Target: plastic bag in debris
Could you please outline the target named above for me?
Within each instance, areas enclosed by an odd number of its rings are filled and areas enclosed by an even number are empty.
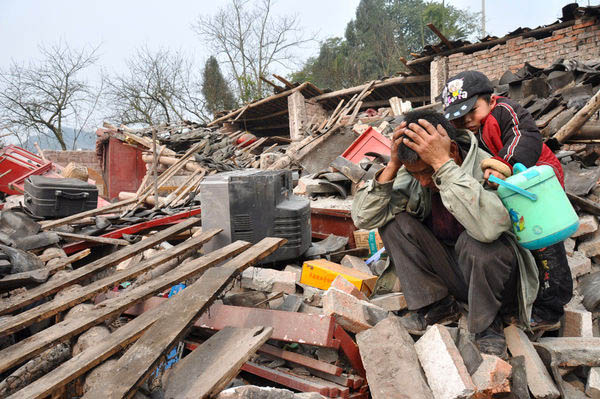
[[[531,252],[535,259],[539,272],[539,288],[537,296],[533,306],[532,316],[537,319],[553,322],[558,321],[563,314],[563,306],[569,302],[573,293],[573,283],[570,269],[569,267],[563,241],[551,246],[537,250],[532,250]]]

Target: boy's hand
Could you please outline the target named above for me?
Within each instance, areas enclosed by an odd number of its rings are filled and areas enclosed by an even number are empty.
[[[440,125],[435,126],[423,119],[419,119],[418,124],[412,123],[405,130],[405,134],[413,140],[404,140],[406,146],[414,150],[419,156],[422,161],[430,165],[436,171],[445,163],[451,159],[450,152],[452,142],[444,128]]]
[[[503,174],[494,169],[490,168],[486,168],[484,171],[484,177],[486,184],[490,187],[494,189],[498,189],[498,184],[490,182],[489,179],[490,175],[493,175],[498,178],[502,180],[506,180],[506,176]]]

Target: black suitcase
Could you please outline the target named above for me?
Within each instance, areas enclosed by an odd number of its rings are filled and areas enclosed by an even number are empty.
[[[98,191],[97,187],[89,183],[77,179],[69,178],[52,178],[36,175],[32,175],[25,180],[25,188],[24,201],[26,207],[33,215],[46,218],[56,218],[68,216],[96,208],[97,207]]]

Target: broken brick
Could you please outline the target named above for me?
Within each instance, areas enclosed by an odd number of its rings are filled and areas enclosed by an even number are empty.
[[[573,279],[575,279],[580,276],[587,274],[591,272],[591,260],[585,255],[579,251],[575,251],[573,256],[567,256],[568,263],[570,268]]]
[[[570,238],[566,238],[568,239],[564,240],[564,248],[565,246],[566,254],[569,256],[573,256],[574,250],[575,252],[575,247],[576,243],[574,239]]]
[[[596,216],[592,215],[584,215],[579,218],[579,226],[577,230],[571,237],[578,237],[583,235],[592,233],[598,230],[598,221]]]
[[[510,383],[509,378],[511,375],[512,366],[507,362],[496,356],[486,354],[482,354],[483,361],[472,376],[473,382],[477,388],[478,392],[475,397],[480,397],[485,398],[498,393],[510,392]]]
[[[323,310],[325,315],[331,315],[336,319],[337,323],[347,330],[356,333],[363,331],[372,327],[379,321],[387,317],[388,312],[383,309],[368,302],[360,300],[353,296],[335,288],[329,288],[323,297]]]
[[[582,252],[586,257],[590,258],[597,255],[600,255],[600,235],[597,230],[596,232],[592,234],[590,238],[578,244],[578,251]]]
[[[600,367],[592,367],[589,372],[585,392],[588,396],[594,399],[600,399]]]
[[[593,325],[591,312],[584,309],[565,308],[563,319],[561,323],[561,335],[564,337],[593,337]]]
[[[504,330],[508,348],[512,356],[524,356],[525,362],[525,367],[528,387],[534,397],[541,398],[555,399],[559,397],[560,393],[554,384],[553,380],[534,347],[524,332],[514,325],[510,325]]]
[[[351,283],[342,276],[338,275],[331,284],[331,287],[336,288],[340,290],[361,300],[369,300],[364,293],[360,291]]]
[[[293,272],[270,269],[265,268],[249,267],[242,274],[241,286],[244,288],[250,289],[258,291],[273,292],[295,293],[296,287],[296,276]]]
[[[415,347],[419,359],[427,377],[427,380],[435,398],[466,398],[471,396],[475,391],[475,387],[461,356],[452,338],[446,328],[440,325],[435,325],[427,329],[422,337],[416,342]]]
[[[407,305],[406,300],[403,293],[395,292],[387,294],[381,295],[371,298],[370,297],[370,302],[375,305],[380,307],[388,311],[398,311],[402,310],[407,309]]]

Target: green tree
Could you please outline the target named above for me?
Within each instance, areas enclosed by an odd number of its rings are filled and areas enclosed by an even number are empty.
[[[202,88],[201,90],[205,100],[207,110],[214,115],[217,112],[223,110],[229,110],[238,106],[235,98],[220,69],[217,59],[213,55],[206,61],[202,79]]]
[[[433,23],[450,40],[464,39],[476,32],[479,18],[476,14],[434,1],[414,0],[361,0],[356,10],[355,18],[347,24],[344,38],[330,38],[321,43],[319,55],[308,59],[302,70],[292,75],[293,80],[309,80],[321,87],[335,89],[356,85],[366,81],[396,74],[405,68],[399,58],[422,50],[424,46],[440,41],[427,27],[427,23]]]

